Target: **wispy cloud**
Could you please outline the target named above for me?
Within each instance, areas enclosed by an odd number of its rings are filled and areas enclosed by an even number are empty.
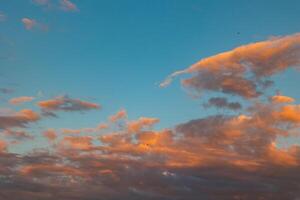
[[[9,103],[13,105],[17,105],[27,102],[33,101],[34,99],[34,97],[28,96],[23,96],[19,97],[13,98],[9,100]]]
[[[48,31],[48,26],[46,26],[46,25],[39,22],[34,19],[28,18],[22,18],[21,20],[25,28],[25,29],[30,30],[35,30]]]
[[[2,22],[6,21],[7,17],[5,13],[1,11],[0,12],[0,22]]]
[[[46,5],[50,4],[50,0],[32,0],[32,2],[38,5]]]
[[[60,4],[60,8],[65,11],[70,11],[74,12],[75,11],[79,11],[79,10],[76,5],[76,4],[73,3],[69,0],[61,0],[59,2]]]
[[[0,88],[0,93],[7,94],[11,94],[15,91],[13,89],[9,88]]]
[[[40,6],[54,9],[58,9],[67,12],[74,12],[79,11],[79,10],[76,4],[69,0],[59,0],[53,1],[55,0],[32,0],[33,3]]]

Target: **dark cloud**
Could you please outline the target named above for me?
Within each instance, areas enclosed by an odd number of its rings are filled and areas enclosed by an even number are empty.
[[[242,105],[238,102],[230,102],[226,99],[228,98],[222,97],[214,97],[210,98],[208,102],[202,105],[205,107],[210,107],[225,108],[233,110],[238,110],[242,108]]]
[[[39,120],[40,118],[39,114],[31,110],[27,109],[23,110],[20,111],[20,112],[8,114],[0,115],[0,129],[6,129],[16,127],[24,127],[29,123],[34,122]]]
[[[0,88],[0,93],[6,94],[10,94],[14,92],[14,90],[9,88]]]

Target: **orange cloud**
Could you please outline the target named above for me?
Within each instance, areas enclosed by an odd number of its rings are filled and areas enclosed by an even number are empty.
[[[276,112],[274,112],[274,115],[279,119],[285,121],[296,123],[300,123],[300,105],[286,105],[282,107],[281,107],[280,111]]]
[[[54,129],[49,129],[43,132],[44,138],[45,136],[48,140],[53,141],[57,138],[57,134]]]
[[[7,144],[8,143],[2,140],[0,140],[0,153],[3,152],[5,152],[6,151],[8,146]]]
[[[72,149],[83,150],[87,150],[91,148],[92,146],[92,144],[93,138],[89,136],[65,136],[61,142],[61,147],[64,148],[68,149],[68,148]]]
[[[193,89],[198,92],[207,91],[213,91],[238,95],[248,99],[257,97],[263,94],[261,90],[268,86],[271,82],[264,79],[277,73],[281,72],[287,68],[299,66],[300,62],[299,56],[300,54],[300,34],[292,35],[283,37],[279,37],[264,41],[241,46],[229,51],[222,53],[203,59],[184,70],[176,72],[169,76],[161,85],[161,87],[165,87],[171,82],[172,78],[182,74],[191,74],[192,78],[185,79],[181,82],[185,87]]]
[[[39,114],[33,111],[28,109],[24,109],[19,112],[11,114],[12,115],[4,115],[0,116],[0,130],[1,128],[4,129],[14,127],[23,127],[27,124],[31,122],[34,122],[40,119],[40,118]]]
[[[13,105],[18,105],[23,103],[32,101],[34,98],[34,97],[27,96],[23,96],[21,97],[13,98],[9,100],[9,103]]]
[[[99,104],[83,101],[76,99],[69,98],[68,96],[60,96],[62,97],[57,97],[53,99],[38,102],[38,106],[47,112],[58,111],[83,111],[95,109],[100,109],[101,107]]]
[[[127,117],[127,113],[126,110],[123,109],[121,110],[115,114],[109,117],[109,119],[111,122],[115,122],[121,119],[123,119]]]
[[[295,101],[295,99],[291,97],[279,95],[276,95],[271,97],[271,101],[275,103],[291,103]]]
[[[127,127],[130,133],[131,132],[137,132],[144,128],[150,127],[159,122],[159,119],[155,118],[142,117],[138,119],[139,120],[129,122],[127,123]]]

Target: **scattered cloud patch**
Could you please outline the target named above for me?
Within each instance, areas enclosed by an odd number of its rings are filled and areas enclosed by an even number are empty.
[[[34,100],[34,97],[28,96],[23,96],[19,97],[13,98],[9,100],[9,103],[13,105],[19,105],[26,102],[30,102]]]

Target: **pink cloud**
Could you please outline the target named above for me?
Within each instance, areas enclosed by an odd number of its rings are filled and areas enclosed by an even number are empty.
[[[34,19],[26,18],[22,18],[22,20],[20,21],[22,21],[24,25],[27,30],[32,30],[36,25],[37,27],[37,23]]]
[[[73,3],[69,0],[61,0],[59,1],[60,5],[60,8],[65,11],[71,11],[75,12],[73,11],[78,11],[78,9],[76,5],[76,4]]]

